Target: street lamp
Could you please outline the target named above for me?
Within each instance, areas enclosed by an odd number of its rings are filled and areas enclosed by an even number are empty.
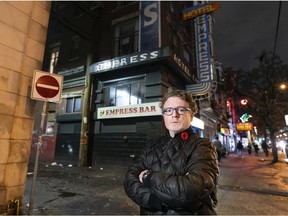
[[[284,83],[283,83],[279,85],[279,87],[281,90],[285,90],[287,87],[288,86]]]

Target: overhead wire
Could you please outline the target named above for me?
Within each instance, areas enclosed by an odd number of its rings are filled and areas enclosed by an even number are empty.
[[[277,44],[278,34],[279,27],[280,21],[281,9],[282,5],[282,1],[279,1],[278,15],[277,20],[276,32],[275,37],[274,44],[273,55],[273,59],[274,59],[276,51]]]

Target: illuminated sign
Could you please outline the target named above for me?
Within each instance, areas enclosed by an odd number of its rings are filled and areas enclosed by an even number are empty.
[[[120,106],[104,107],[98,108],[97,114],[97,118],[100,119],[120,118],[135,117],[150,116],[161,115],[161,110],[159,106],[159,102],[153,102],[151,103],[145,103],[132,105],[124,106]]]
[[[220,8],[220,5],[218,3],[214,2],[213,3],[209,3],[202,5],[197,5],[183,10],[182,13],[182,18],[184,21],[190,19],[192,19],[198,16],[209,13],[216,11]]]
[[[248,104],[248,100],[246,99],[241,99],[240,101],[241,105],[245,106],[246,105]]]
[[[90,66],[90,72],[91,74],[95,73],[99,73],[119,68],[138,63],[155,59],[159,57],[160,53],[159,49],[154,51],[148,52],[144,52],[130,55],[124,56],[119,57],[107,60],[95,63]]]
[[[230,135],[230,132],[228,128],[220,128],[220,132],[223,134]]]
[[[253,116],[246,113],[244,114],[240,117],[241,122],[244,123],[248,121],[248,119],[252,117]]]
[[[124,118],[134,117],[153,116],[158,116],[162,115],[162,112],[160,107],[159,106],[159,102],[153,102],[149,103],[145,103],[132,105],[122,106],[118,106],[104,107],[98,108],[97,113],[97,118],[99,119],[103,119]],[[191,123],[191,126],[193,126],[197,128],[204,129],[204,122],[201,120],[195,117],[193,117],[193,119]]]
[[[206,82],[211,81],[210,57],[209,38],[209,32],[208,19],[207,15],[203,15],[201,16],[196,18],[195,21],[196,42],[197,65],[197,70],[199,82]]]
[[[241,131],[249,131],[253,130],[253,124],[251,123],[237,123],[236,126],[236,130]]]

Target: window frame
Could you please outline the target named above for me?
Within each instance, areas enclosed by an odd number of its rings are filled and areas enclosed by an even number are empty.
[[[111,81],[103,82],[103,101],[104,107],[111,106],[124,106],[143,103],[145,99],[146,89],[146,77],[144,76],[137,76],[139,77],[127,78],[124,80],[115,80]],[[129,90],[128,95],[128,103],[123,103],[123,98],[125,101],[125,96],[123,97],[117,95],[119,95],[121,90],[118,89],[122,88],[126,86],[130,86],[128,88]],[[135,85],[135,84],[139,86],[135,88],[132,86]],[[133,91],[138,92],[138,94],[133,94]],[[111,92],[110,88],[114,88],[113,92]],[[107,97],[108,93],[110,95]],[[106,90],[109,89],[109,92]],[[124,92],[123,90],[122,93]]]
[[[130,54],[139,51],[139,17],[133,17],[133,18],[125,20],[125,21],[118,23],[114,25],[113,34],[113,50],[114,56],[120,56]],[[126,44],[125,41],[129,41]]]
[[[65,114],[66,113],[70,113],[68,114],[75,113],[81,113],[82,109],[82,100],[81,96],[76,96],[78,97],[72,97],[66,98]],[[69,101],[71,101],[71,105],[70,103]],[[77,110],[76,108],[77,105]],[[68,109],[69,107],[69,111]]]

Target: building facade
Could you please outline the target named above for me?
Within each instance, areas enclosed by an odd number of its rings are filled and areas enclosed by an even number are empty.
[[[156,138],[165,133],[159,108],[159,101],[164,94],[174,89],[183,89],[191,93],[197,99],[200,109],[191,125],[201,136],[211,137],[218,132],[218,120],[211,110],[209,99],[216,89],[214,76],[215,72],[213,56],[212,21],[211,14],[199,13],[206,3],[199,4],[195,2],[133,1],[129,2],[52,2],[52,7],[44,61],[44,69],[64,76],[64,84],[61,104],[48,104],[47,127],[55,139],[55,147],[54,156],[55,160],[75,163],[95,165],[103,163],[111,165],[127,165],[145,146],[148,140]],[[190,19],[185,18],[183,14],[196,10],[199,14],[196,18]]]
[[[29,2],[5,1],[0,1],[0,8],[0,81],[0,144],[0,215],[7,213],[13,215],[20,213],[20,209],[25,188],[32,135],[34,119],[35,103],[30,97],[34,70],[41,70],[44,53],[48,24],[50,8],[50,2],[43,1],[39,2],[33,1]]]

